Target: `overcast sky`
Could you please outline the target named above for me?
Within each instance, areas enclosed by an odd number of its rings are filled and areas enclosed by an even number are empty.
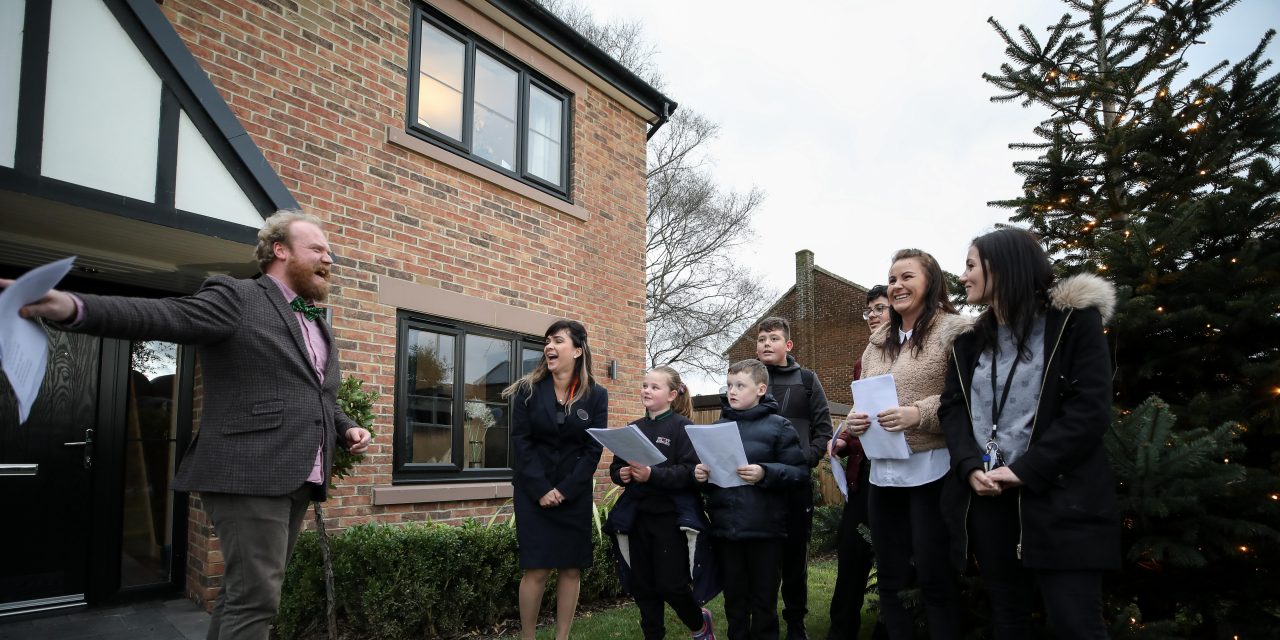
[[[820,0],[785,3],[754,0],[671,2],[667,0],[581,0],[598,21],[639,20],[655,49],[668,96],[720,123],[721,134],[711,150],[716,159],[715,173],[721,184],[744,192],[757,185],[768,194],[754,221],[758,239],[744,257],[779,294],[794,284],[794,254],[802,248],[814,251],[816,264],[867,287],[884,281],[893,251],[910,245],[931,252],[947,270],[959,273],[970,239],[1009,217],[1009,211],[987,207],[986,201],[1017,196],[1021,182],[1010,166],[1019,156],[1007,149],[1008,142],[1032,140],[1031,129],[1046,116],[1045,110],[989,102],[995,88],[980,78],[1004,62],[1003,43],[985,20],[992,15],[1011,31],[1023,23],[1042,33],[1066,11],[1058,0]],[[1280,27],[1280,0],[1246,0],[1215,23],[1205,45],[1193,48],[1192,63],[1203,66],[1227,57],[1234,62],[1253,49],[1268,27]],[[1273,43],[1268,53],[1274,61],[1280,49]]]

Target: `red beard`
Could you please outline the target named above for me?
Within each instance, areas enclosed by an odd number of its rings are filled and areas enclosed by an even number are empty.
[[[286,271],[289,286],[298,294],[308,300],[315,302],[321,302],[326,299],[328,291],[328,284],[327,277],[329,272],[322,264],[310,265],[294,259],[287,260]],[[317,284],[315,280],[318,269],[323,271],[325,279]]]

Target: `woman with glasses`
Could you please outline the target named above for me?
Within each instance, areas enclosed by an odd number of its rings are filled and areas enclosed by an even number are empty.
[[[847,458],[846,481],[847,496],[837,534],[837,574],[830,605],[830,627],[826,640],[858,640],[862,623],[862,613],[868,577],[874,561],[873,548],[859,530],[859,525],[869,525],[868,512],[868,489],[869,465],[859,441],[842,424],[838,436],[831,440],[828,453]],[[888,318],[889,308],[886,285],[876,285],[866,293],[866,308],[862,314],[870,333],[874,333]],[[884,638],[884,625],[877,624],[873,638]],[[860,358],[854,367],[854,380],[860,377],[862,363]]]
[[[511,438],[513,457],[513,499],[520,564],[524,572],[518,589],[522,640],[533,640],[543,595],[551,568],[559,570],[556,591],[556,640],[568,640],[576,608],[582,571],[592,564],[592,478],[604,448],[588,435],[585,429],[607,427],[608,393],[594,381],[586,330],[580,322],[560,319],[547,329],[543,357],[535,369],[503,391],[504,398],[514,396]]]
[[[1056,638],[1107,638],[1102,615],[1102,572],[1120,567],[1120,530],[1114,480],[1104,452],[1103,435],[1111,420],[1111,367],[1103,325],[1115,305],[1112,285],[1093,275],[1079,275],[1054,284],[1048,257],[1035,236],[1021,229],[1005,228],[976,238],[970,247],[961,281],[969,304],[988,305],[970,332],[956,338],[939,413],[951,455],[952,470],[943,503],[953,535],[953,560],[963,563],[970,548],[977,557],[992,605],[993,639],[1030,639],[1031,580],[1037,582]]]
[[[867,321],[870,331],[874,332],[888,317],[889,305],[885,285],[876,285],[869,290],[867,296],[868,300],[867,307],[862,314],[862,318]],[[861,361],[857,364],[860,368]]]

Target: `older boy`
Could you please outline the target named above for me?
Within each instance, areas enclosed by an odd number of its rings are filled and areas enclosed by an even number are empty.
[[[710,531],[722,570],[728,640],[777,640],[779,628],[776,610],[782,547],[787,531],[785,513],[788,490],[795,486],[808,486],[809,471],[795,431],[787,421],[776,414],[777,404],[768,394],[768,372],[759,360],[750,359],[735,363],[729,368],[726,397],[722,402],[722,422],[736,422],[748,462],[736,471],[746,485],[725,488],[707,484],[710,470],[701,463],[695,467],[694,476],[708,495],[707,510],[710,521]]]
[[[767,368],[770,382],[769,392],[779,403],[778,414],[789,420],[796,431],[809,468],[815,467],[824,456],[833,432],[828,402],[821,384],[814,372],[800,366],[790,354],[793,347],[789,322],[782,317],[767,317],[758,324],[757,357]],[[787,640],[806,640],[808,542],[812,529],[813,497],[811,483],[806,482],[790,491],[787,500],[787,539],[784,546],[782,576],[783,617],[787,623]]]

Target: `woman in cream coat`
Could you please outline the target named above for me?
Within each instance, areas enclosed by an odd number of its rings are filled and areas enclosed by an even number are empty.
[[[969,321],[957,315],[947,296],[942,270],[932,255],[912,248],[896,252],[889,275],[890,320],[872,335],[862,358],[862,379],[890,373],[894,376],[900,405],[877,414],[877,421],[888,432],[903,432],[911,452],[907,459],[871,459],[869,513],[873,543],[878,563],[881,618],[891,640],[907,640],[913,636],[912,622],[898,594],[910,585],[913,560],[918,581],[923,591],[930,639],[960,638],[957,581],[948,559],[949,541],[940,508],[940,495],[951,462],[938,420],[938,411],[952,340],[969,326]],[[855,409],[847,421],[852,434],[861,435],[870,427],[870,416]]]

